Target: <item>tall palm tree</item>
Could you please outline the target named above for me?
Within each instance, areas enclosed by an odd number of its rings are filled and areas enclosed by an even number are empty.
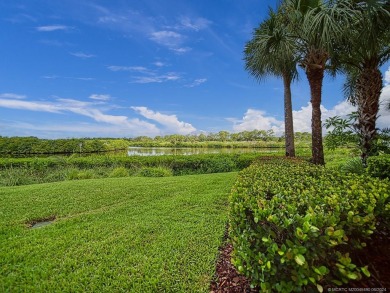
[[[284,100],[286,156],[291,157],[295,156],[294,136],[292,111],[291,92],[291,83],[297,77],[296,62],[294,58],[295,40],[289,32],[281,17],[270,8],[268,17],[254,32],[252,40],[246,43],[244,53],[245,67],[254,77],[260,81],[269,76],[283,77],[284,91]]]
[[[329,60],[333,53],[335,44],[342,38],[343,29],[347,25],[352,14],[348,4],[344,1],[298,0],[286,0],[282,5],[283,15],[289,20],[289,27],[291,31],[295,36],[299,54],[300,65],[305,71],[310,86],[312,110],[312,163],[324,165],[324,159],[321,115],[322,87],[325,70]]]
[[[376,123],[379,106],[379,99],[383,86],[380,66],[390,59],[390,1],[380,0],[350,0],[356,13],[352,28],[345,31],[345,39],[343,43],[339,44],[337,53],[334,57],[334,64],[343,68],[347,75],[347,81],[344,88],[347,98],[354,104],[358,106],[358,122],[356,126],[360,135],[361,157],[364,165],[366,163],[366,159],[372,152],[373,142],[377,134]]]

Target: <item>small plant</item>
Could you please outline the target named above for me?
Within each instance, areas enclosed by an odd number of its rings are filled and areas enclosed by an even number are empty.
[[[390,154],[385,154],[380,156],[370,157],[368,160],[368,164],[367,171],[371,176],[381,178],[383,179],[388,178],[390,179]]]
[[[13,168],[12,165],[10,167],[6,168],[0,172],[0,185],[3,186],[14,186],[25,185],[35,183],[34,180],[35,181],[39,180],[38,176],[35,176],[38,174],[34,174],[30,169],[22,167],[18,168]]]
[[[360,128],[358,121],[358,112],[353,112],[344,119],[338,116],[330,117],[325,121],[324,126],[331,131],[329,131],[325,138],[325,144],[329,149],[333,150],[341,146],[348,146],[353,147],[359,150],[364,167],[367,167],[367,158],[371,156],[375,156],[381,153],[390,153],[390,128],[377,129],[375,134],[370,141],[368,147],[364,134]]]
[[[90,179],[91,179],[95,177],[95,176],[92,170],[85,170],[71,169],[70,171],[69,169],[67,176],[65,177],[69,180]]]
[[[125,177],[129,176],[129,174],[128,170],[124,167],[118,167],[114,169],[113,169],[109,175],[109,177]]]
[[[139,174],[140,176],[147,177],[166,177],[171,176],[173,175],[172,170],[165,167],[144,167],[140,169]]]
[[[350,159],[341,166],[340,169],[341,172],[346,173],[362,174],[365,172],[365,168],[364,167],[361,159],[357,157]]]

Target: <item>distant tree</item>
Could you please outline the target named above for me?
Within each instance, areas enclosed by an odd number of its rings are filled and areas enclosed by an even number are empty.
[[[224,142],[230,140],[230,133],[227,131],[221,131],[219,132],[218,133],[218,140]]]

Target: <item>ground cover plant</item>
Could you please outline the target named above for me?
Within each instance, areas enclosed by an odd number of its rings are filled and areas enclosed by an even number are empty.
[[[114,178],[94,180],[73,181],[16,187],[0,187],[0,292],[6,292],[174,292],[207,292],[214,270],[217,253],[224,233],[227,216],[227,195],[236,177],[236,173],[156,178]],[[38,228],[29,228],[31,224],[44,219],[54,220],[51,224]]]
[[[230,196],[230,235],[233,246],[233,263],[239,271],[250,278],[253,286],[258,286],[262,292],[301,292],[305,290],[313,290],[321,292],[328,287],[340,286],[349,282],[370,276],[369,268],[365,265],[356,265],[353,254],[366,246],[366,243],[374,232],[381,231],[390,225],[390,182],[366,175],[346,174],[322,167],[311,165],[306,162],[280,159],[259,162],[241,172]]]

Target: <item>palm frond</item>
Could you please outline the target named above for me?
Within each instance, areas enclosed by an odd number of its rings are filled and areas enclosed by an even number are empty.
[[[306,14],[303,23],[302,35],[306,40],[307,42],[319,47],[323,48],[329,52],[333,51],[334,44],[340,41],[344,36],[345,28],[357,19],[359,12],[353,9],[353,7],[349,1],[344,0],[340,0],[331,5],[332,2],[325,2],[310,10]]]
[[[295,53],[296,49],[295,42],[295,38],[292,36],[283,22],[282,16],[270,9],[267,19],[261,23],[259,27],[254,31],[252,39],[245,44],[244,55],[245,67],[247,71],[257,79],[261,80],[271,75],[278,76],[287,76],[292,80],[297,78],[296,62]]]

